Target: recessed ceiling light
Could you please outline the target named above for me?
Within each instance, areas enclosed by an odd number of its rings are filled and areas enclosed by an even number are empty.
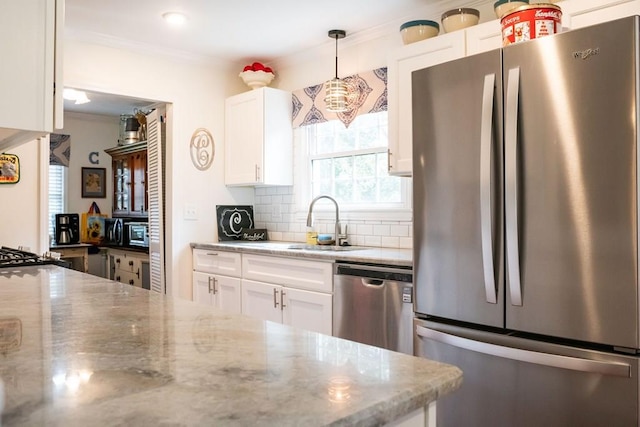
[[[171,25],[178,26],[183,24],[186,20],[187,18],[183,13],[177,12],[167,12],[162,15],[162,17]]]

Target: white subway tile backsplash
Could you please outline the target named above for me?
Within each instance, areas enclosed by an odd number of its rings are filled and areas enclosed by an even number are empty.
[[[294,189],[291,185],[282,187],[259,187],[255,189],[255,196],[254,217],[257,228],[267,228],[270,240],[302,242],[306,241],[306,216],[296,215],[296,210]],[[348,240],[351,245],[362,246],[400,248],[411,248],[413,228],[410,221],[391,221],[351,219],[341,222],[347,225]],[[318,233],[334,235],[335,226],[333,221],[315,219],[314,227]],[[279,215],[273,214],[279,210]],[[279,206],[274,210],[275,205]]]
[[[413,246],[413,241],[411,237],[401,237],[400,236],[399,241],[400,248],[411,249]]]
[[[373,235],[373,225],[369,224],[360,224],[358,225],[357,226],[356,233],[359,235]]]
[[[394,236],[403,237],[408,237],[409,235],[409,226],[405,225],[391,225],[390,228],[390,235]]]
[[[395,248],[399,248],[399,237],[392,236],[381,236],[381,245],[382,247]]]
[[[381,238],[380,236],[365,236],[364,242],[364,246],[382,247],[382,243]]]
[[[376,236],[389,236],[390,234],[390,226],[388,225],[374,225],[373,228],[373,234]]]

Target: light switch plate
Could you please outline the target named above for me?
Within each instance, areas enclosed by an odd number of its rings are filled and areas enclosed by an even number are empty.
[[[195,205],[193,204],[186,204],[184,210],[184,219],[187,220],[197,220],[197,209]]]

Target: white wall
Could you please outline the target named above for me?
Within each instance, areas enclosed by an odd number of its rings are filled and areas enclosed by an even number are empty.
[[[65,86],[154,100],[170,103],[167,149],[166,277],[169,294],[191,299],[191,257],[190,242],[216,241],[215,204],[253,204],[254,198],[252,189],[229,189],[224,186],[224,99],[230,95],[242,90],[235,67],[228,64],[203,65],[102,46],[69,39],[65,43]],[[200,171],[191,163],[189,145],[191,136],[197,128],[206,128],[211,132],[216,144],[215,160],[207,171]],[[183,220],[183,213],[186,204],[195,205],[198,220]]]
[[[112,208],[112,178],[111,157],[103,150],[117,146],[119,130],[119,117],[76,113],[65,113],[64,120],[64,128],[56,133],[70,134],[71,154],[69,167],[67,173],[67,202],[66,211],[72,213],[87,212],[93,200],[97,203],[102,213],[111,214]],[[106,168],[106,197],[102,199],[96,198],[81,198],[81,173],[82,167]],[[89,160],[90,152],[98,152],[97,158],[98,164],[92,164]]]
[[[44,240],[41,236],[48,236],[47,228],[43,230],[41,226],[46,225],[46,220],[42,221],[39,217],[39,208],[41,201],[46,202],[47,191],[41,187],[44,171],[43,162],[48,165],[49,145],[48,138],[41,140],[36,140],[11,149],[6,153],[18,155],[20,162],[20,180],[14,184],[0,184],[0,198],[2,202],[0,209],[0,245],[15,248],[22,246],[40,254],[49,249],[40,243]]]

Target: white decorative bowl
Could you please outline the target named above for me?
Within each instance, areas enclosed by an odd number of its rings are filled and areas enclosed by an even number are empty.
[[[447,33],[465,28],[476,25],[479,21],[479,12],[477,9],[469,8],[458,8],[445,12],[442,16],[441,20],[444,31]]]
[[[507,13],[515,8],[529,4],[529,0],[499,0],[494,3],[494,8],[497,18],[500,19]]]
[[[239,75],[247,85],[253,89],[257,89],[266,86],[271,83],[271,82],[275,76],[273,73],[271,73],[259,70],[260,71],[242,71]]]
[[[407,22],[401,25],[400,29],[402,40],[405,45],[436,36],[439,32],[439,25],[437,22],[429,20],[416,20]]]

